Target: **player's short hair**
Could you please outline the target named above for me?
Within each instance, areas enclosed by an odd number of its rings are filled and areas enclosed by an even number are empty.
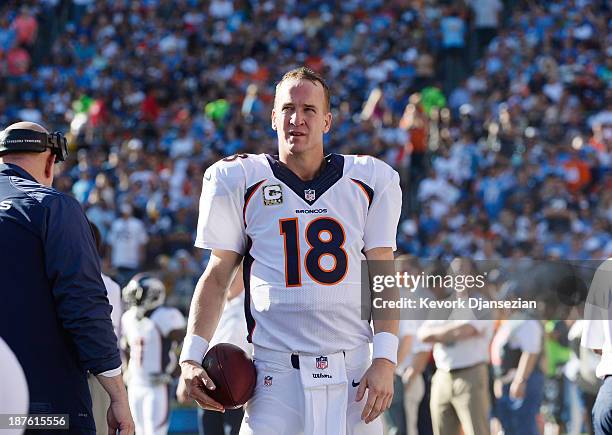
[[[330,103],[330,91],[329,87],[323,77],[316,72],[307,67],[302,67],[296,68],[285,73],[281,79],[276,85],[275,90],[275,94],[277,93],[280,86],[284,81],[289,80],[308,80],[315,84],[320,83],[323,88],[324,92],[326,107],[327,111],[329,111],[331,106]]]

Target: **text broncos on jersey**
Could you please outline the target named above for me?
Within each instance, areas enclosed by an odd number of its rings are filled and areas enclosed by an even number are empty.
[[[295,212],[297,214],[319,214],[326,213],[329,211],[325,208],[321,208],[323,209],[296,209]]]

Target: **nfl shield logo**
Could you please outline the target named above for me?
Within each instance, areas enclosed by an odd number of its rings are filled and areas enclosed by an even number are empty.
[[[304,194],[305,200],[310,201],[314,201],[316,197],[316,193],[315,190],[311,189],[308,189],[304,191]]]
[[[316,358],[316,368],[321,370],[325,370],[328,366],[328,358],[323,356],[321,356]]]
[[[264,386],[271,386],[272,384],[272,376],[265,376],[264,379]]]

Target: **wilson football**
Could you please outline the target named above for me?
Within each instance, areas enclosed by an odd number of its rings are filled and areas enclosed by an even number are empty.
[[[216,387],[214,390],[207,390],[207,394],[226,408],[238,408],[245,404],[251,397],[253,393],[257,379],[255,366],[251,359],[240,347],[227,343],[219,343],[208,350],[203,360],[202,365],[204,369]]]

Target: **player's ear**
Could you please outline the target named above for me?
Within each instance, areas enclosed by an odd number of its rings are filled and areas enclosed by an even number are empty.
[[[277,129],[275,118],[275,111],[273,108],[271,115],[271,126],[274,131],[278,130]]]
[[[324,122],[324,127],[323,131],[324,133],[328,133],[331,128],[332,122],[332,114],[333,113],[329,112],[325,115]]]

